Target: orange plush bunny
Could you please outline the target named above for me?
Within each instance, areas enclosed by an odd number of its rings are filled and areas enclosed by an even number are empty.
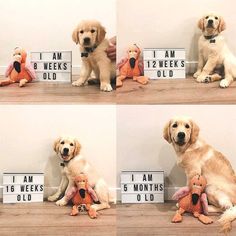
[[[8,67],[5,74],[5,77],[7,77],[7,79],[0,81],[0,86],[3,86],[18,82],[19,82],[19,86],[22,87],[27,83],[32,81],[32,80],[36,78],[36,75],[34,70],[30,63],[26,62],[27,54],[25,50],[21,48],[17,47],[18,48],[15,48],[13,56],[13,61]]]
[[[123,82],[122,81],[127,78],[133,78],[133,80],[138,82],[142,84],[147,84],[149,79],[145,76],[142,76],[143,72],[143,64],[141,60],[139,59],[140,57],[141,51],[137,45],[135,44],[131,46],[130,46],[128,50],[127,51],[127,57],[124,59],[117,65],[119,70],[119,75],[116,80],[116,86],[118,87],[122,86]]]
[[[69,201],[71,198],[74,205],[73,207],[70,215],[73,216],[78,215],[79,211],[78,210],[79,206],[84,205],[85,205],[85,207],[88,212],[88,214],[92,219],[97,218],[97,212],[90,206],[94,203],[92,202],[98,202],[98,199],[96,194],[94,190],[90,187],[88,183],[88,179],[86,175],[85,174],[81,174],[74,178],[76,187],[74,187],[70,190],[68,192],[66,195],[66,196]]]
[[[191,213],[203,223],[205,224],[209,224],[213,223],[213,220],[205,215],[204,214],[207,210],[207,197],[205,193],[204,192],[206,185],[206,180],[203,176],[199,175],[195,175],[192,179],[189,184],[189,188],[183,188],[178,191],[174,194],[173,199],[177,199],[178,201],[179,208],[176,213],[172,220],[173,223],[181,222],[183,218],[182,215],[185,211]]]

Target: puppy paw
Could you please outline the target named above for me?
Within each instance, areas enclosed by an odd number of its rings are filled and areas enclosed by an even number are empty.
[[[19,86],[20,87],[26,86],[25,85],[28,81],[26,79],[22,79],[21,81],[20,79]]]
[[[48,197],[48,201],[53,202],[57,200],[59,198],[57,196],[53,195]]]
[[[84,85],[84,82],[80,80],[76,80],[78,81],[74,81],[72,84],[72,86],[80,87]]]
[[[208,83],[212,82],[212,80],[211,76],[206,76],[204,82],[204,83]]]
[[[196,79],[198,78],[201,73],[201,71],[198,71],[194,73],[193,77]]]
[[[109,92],[113,90],[111,85],[109,84],[101,83],[100,88],[101,91]]]
[[[62,198],[62,199],[57,201],[56,204],[58,206],[63,206],[67,205],[67,201]]]
[[[230,85],[230,81],[226,79],[222,79],[224,80],[221,80],[220,85],[221,88],[226,88]]]

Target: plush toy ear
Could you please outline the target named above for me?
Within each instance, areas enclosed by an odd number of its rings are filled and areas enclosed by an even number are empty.
[[[191,120],[191,124],[192,126],[190,140],[191,143],[195,143],[196,142],[199,135],[199,131],[200,131],[199,127],[195,122]]]
[[[203,17],[198,21],[198,25],[199,29],[201,29],[203,32],[205,30],[204,23],[204,17]]]
[[[72,39],[77,45],[79,43],[79,39],[78,32],[78,30],[79,32],[78,27],[76,27],[73,32],[72,35]]]
[[[100,25],[98,26],[97,39],[98,40],[96,40],[98,44],[102,42],[104,40],[106,33],[106,31],[104,27]]]
[[[58,153],[59,151],[59,149],[61,137],[59,137],[59,138],[55,140],[53,147],[55,152]]]
[[[224,17],[220,17],[220,20],[218,28],[219,33],[225,30],[226,28],[226,24],[223,18]]]
[[[77,139],[74,139],[75,148],[73,154],[73,156],[77,156],[80,152],[81,146]]]
[[[163,131],[163,135],[164,139],[170,143],[172,143],[170,132],[170,127],[171,121],[169,121],[165,126]]]

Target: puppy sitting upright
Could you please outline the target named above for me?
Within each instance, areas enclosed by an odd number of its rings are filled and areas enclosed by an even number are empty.
[[[106,33],[105,28],[97,21],[87,20],[82,22],[74,29],[72,36],[73,41],[77,44],[80,44],[80,48],[82,61],[82,66],[81,70],[80,77],[77,81],[73,82],[72,86],[82,86],[86,83],[90,76],[92,71],[93,71],[97,79],[100,79],[100,89],[103,91],[112,91],[112,87],[110,82],[111,78],[115,78],[116,74],[116,67],[115,62],[112,62],[107,56],[106,50],[109,45],[109,41],[105,37]]]
[[[206,83],[221,80],[220,87],[224,88],[229,86],[236,76],[236,59],[231,52],[227,46],[223,35],[220,33],[225,30],[226,27],[224,19],[220,16],[214,13],[210,13],[201,18],[198,23],[198,27],[202,30],[202,34],[199,39],[198,46],[199,54],[198,67],[197,71],[194,75],[194,78],[196,78],[197,82],[201,82]],[[220,74],[216,71],[220,70],[224,73]],[[222,75],[224,75],[224,79],[222,79]]]

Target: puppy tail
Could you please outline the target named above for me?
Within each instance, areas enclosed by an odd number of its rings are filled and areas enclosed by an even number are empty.
[[[232,223],[236,218],[236,206],[234,206],[228,209],[223,213],[221,217],[218,221],[221,225],[222,227],[220,231],[221,232],[226,234],[230,232],[232,228]]]

